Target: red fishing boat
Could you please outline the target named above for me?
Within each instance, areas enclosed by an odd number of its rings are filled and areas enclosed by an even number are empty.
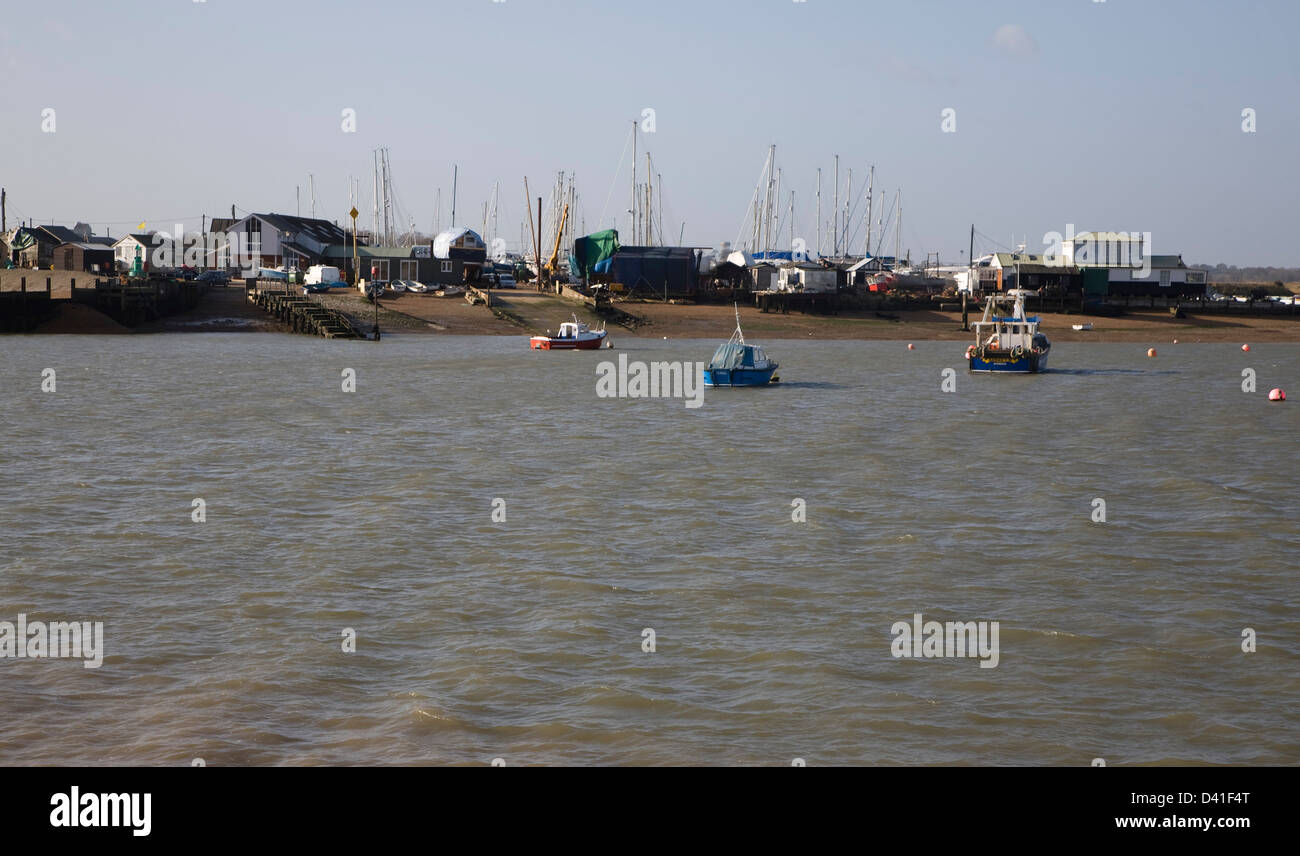
[[[572,321],[562,323],[557,335],[537,335],[529,338],[531,349],[554,350],[568,349],[589,350],[599,349],[606,342],[607,332],[603,329],[593,331],[585,323],[578,321],[575,314]]]

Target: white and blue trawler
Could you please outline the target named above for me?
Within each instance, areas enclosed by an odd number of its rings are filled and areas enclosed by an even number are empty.
[[[1014,289],[1003,294],[992,294],[988,296],[982,320],[971,325],[975,331],[975,343],[967,349],[970,372],[986,372],[1037,373],[1046,370],[1051,346],[1047,336],[1038,330],[1039,318],[1025,316],[1025,297],[1032,292],[1020,289]]]
[[[775,375],[779,365],[767,357],[762,347],[745,343],[737,306],[736,311],[737,326],[730,339],[718,347],[704,373],[704,384],[709,387],[720,387],[761,386],[780,381]]]

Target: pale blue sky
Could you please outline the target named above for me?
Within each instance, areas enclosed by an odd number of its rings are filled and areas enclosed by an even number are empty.
[[[447,224],[454,162],[460,169],[458,221],[477,227],[494,181],[501,181],[500,234],[516,245],[523,211],[523,175],[543,194],[561,169],[577,173],[581,226],[627,228],[628,165],[614,175],[633,120],[653,107],[656,131],[643,137],[664,180],[665,231],[697,246],[736,239],[769,145],[775,143],[786,191],[795,190],[795,235],[813,242],[815,169],[823,167],[824,217],[830,218],[832,156],[841,155],[841,181],[852,166],[857,197],[874,162],[879,199],[903,187],[905,250],[963,260],[970,223],[1004,246],[1023,237],[1037,250],[1047,230],[1150,230],[1155,253],[1181,253],[1188,262],[1300,265],[1294,234],[1300,147],[1300,64],[1295,45],[1300,3],[1093,0],[853,2],[849,0],[664,0],[657,2],[553,0],[446,0],[442,2],[257,0],[79,0],[65,3],[6,3],[0,28],[0,182],[9,190],[9,216],[70,224],[79,218],[119,235],[144,219],[152,229],[197,228],[200,214],[228,216],[230,209],[294,212],[296,184],[308,214],[307,173],[315,174],[318,215],[344,221],[349,174],[362,179],[362,227],[369,226],[372,149],[389,147],[397,196],[422,231],[431,228],[439,186]],[[1242,133],[1241,111],[1257,110],[1257,133]],[[341,131],[342,109],[356,109],[357,133]],[[957,132],[941,132],[941,111],[956,109]],[[42,109],[55,109],[56,133],[42,133]],[[1017,28],[999,44],[993,34],[1004,25]]]

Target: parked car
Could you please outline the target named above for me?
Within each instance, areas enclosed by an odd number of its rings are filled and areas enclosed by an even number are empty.
[[[330,290],[330,285],[327,283],[307,283],[302,286],[302,295],[313,294],[328,293]]]
[[[215,270],[206,270],[197,275],[196,281],[216,285],[227,285],[232,281],[229,273],[225,271]]]
[[[517,288],[517,283],[513,276],[505,274],[497,276],[496,287],[513,289]]]

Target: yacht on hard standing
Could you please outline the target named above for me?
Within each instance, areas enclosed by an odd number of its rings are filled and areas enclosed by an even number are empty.
[[[1046,370],[1051,345],[1047,336],[1039,330],[1039,318],[1025,316],[1025,297],[1033,292],[1021,289],[1014,289],[1002,294],[988,294],[982,320],[971,324],[975,331],[975,343],[966,349],[970,372],[983,372],[1037,373]]]

